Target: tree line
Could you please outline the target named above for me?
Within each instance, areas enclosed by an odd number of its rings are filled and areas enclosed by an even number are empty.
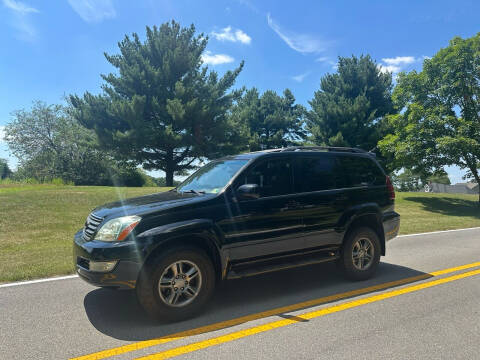
[[[389,172],[402,171],[424,181],[433,176],[445,178],[444,165],[457,165],[467,170],[467,176],[479,182],[480,146],[480,34],[468,39],[456,37],[430,59],[424,59],[422,72],[399,73],[395,85],[391,73],[383,71],[369,55],[339,57],[337,72],[321,77],[320,86],[309,102],[310,110],[297,103],[289,88],[279,94],[271,90],[261,93],[255,88],[232,89],[245,63],[220,75],[203,64],[202,57],[208,42],[208,36],[196,33],[194,25],[183,27],[173,20],[158,27],[146,27],[146,37],[143,41],[135,33],[118,42],[118,54],[104,54],[115,71],[101,76],[104,82],[100,94],[68,95],[65,107],[35,102],[31,110],[15,112],[13,121],[5,127],[6,141],[20,161],[18,172],[41,178],[59,177],[77,184],[135,183],[135,177],[150,180],[137,169],[165,171],[165,185],[172,186],[175,175],[185,175],[205,160],[235,153],[296,145],[320,145],[357,147],[374,151]]]

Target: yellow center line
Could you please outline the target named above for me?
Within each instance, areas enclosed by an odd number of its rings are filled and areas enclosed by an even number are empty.
[[[98,360],[146,348],[163,344],[188,337],[219,330],[255,320],[302,309],[369,293],[422,280],[441,275],[480,266],[480,262],[473,263],[429,273],[419,275],[351,291],[328,296],[273,309],[228,320],[180,332],[149,340],[146,340],[109,349],[74,358],[70,360]]]
[[[450,282],[480,274],[480,269],[472,271],[416,285],[409,286],[401,289],[388,291],[388,292],[361,299],[348,302],[295,316],[294,318],[276,321],[262,325],[220,336],[188,345],[182,346],[150,355],[138,358],[135,360],[156,360],[167,359],[225,343],[239,339],[286,326],[304,320],[308,320],[360,306],[379,301],[428,288]]]

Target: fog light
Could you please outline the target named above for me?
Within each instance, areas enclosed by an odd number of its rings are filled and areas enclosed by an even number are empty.
[[[118,261],[112,261],[102,262],[90,261],[89,268],[90,271],[97,272],[108,272],[113,270]]]

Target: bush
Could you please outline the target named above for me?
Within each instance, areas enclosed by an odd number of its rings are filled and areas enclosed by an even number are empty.
[[[53,185],[74,185],[73,182],[69,181],[65,181],[61,178],[53,178],[49,183]]]
[[[166,185],[166,179],[164,177],[161,177],[157,178],[153,178],[153,180],[156,184],[156,186],[163,187],[167,186]],[[178,186],[181,182],[182,181],[174,180],[173,182],[173,186]]]
[[[0,158],[0,180],[6,179],[12,175],[12,171],[10,169],[6,160]]]

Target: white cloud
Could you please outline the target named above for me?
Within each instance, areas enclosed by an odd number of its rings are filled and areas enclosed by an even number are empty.
[[[280,38],[291,48],[296,51],[302,53],[317,53],[326,50],[329,44],[325,41],[317,37],[307,34],[299,34],[282,30],[278,24],[274,22],[269,13],[267,15],[267,22],[270,28],[275,31]]]
[[[405,69],[407,66],[412,64],[419,60],[412,56],[398,56],[394,58],[382,58],[382,60],[383,64],[379,64],[379,67],[382,72],[390,72],[395,74]]]
[[[332,60],[330,57],[324,56],[316,59],[314,60],[317,62],[329,65],[335,71],[336,71],[338,67],[338,63],[337,62]]]
[[[245,44],[250,44],[252,38],[241,30],[239,29],[235,31],[235,35],[237,40]]]
[[[412,63],[415,62],[415,57],[411,56],[398,56],[394,58],[382,58],[382,61],[389,65],[407,65]]]
[[[17,30],[16,37],[21,40],[26,41],[34,41],[37,36],[35,28],[31,21],[31,15],[39,12],[39,10],[28,5],[22,2],[13,0],[3,0],[3,5],[11,11],[13,16],[11,20],[10,25]]]
[[[310,73],[311,72],[305,72],[305,73],[294,76],[292,76],[292,79],[297,82],[301,83]]]
[[[36,13],[40,12],[38,10],[23,3],[19,1],[11,0],[3,0],[3,4],[8,8],[14,11],[23,14],[32,13]]]
[[[224,64],[226,63],[230,63],[234,61],[234,58],[228,55],[224,54],[212,54],[211,51],[207,51],[203,54],[202,55],[202,59],[205,64],[216,65]]]
[[[222,41],[240,42],[244,44],[250,44],[251,40],[251,37],[241,30],[239,29],[232,31],[232,27],[228,25],[228,27],[222,29],[222,31],[217,33],[218,32],[211,32],[212,36],[216,38],[217,40]]]
[[[259,13],[260,13],[259,9],[248,0],[237,0],[241,5],[245,6],[250,10],[258,14]]]
[[[4,140],[5,134],[4,129],[5,127],[4,126],[0,126],[0,145]]]
[[[106,19],[115,18],[116,16],[116,12],[112,2],[112,0],[68,0],[69,4],[73,9],[84,21],[89,22],[100,22]]]
[[[385,73],[389,72],[394,74],[400,72],[400,67],[392,65],[385,65],[379,64],[378,66],[381,72]]]
[[[314,60],[317,62],[325,62],[330,63],[331,61],[329,57],[320,57]]]

